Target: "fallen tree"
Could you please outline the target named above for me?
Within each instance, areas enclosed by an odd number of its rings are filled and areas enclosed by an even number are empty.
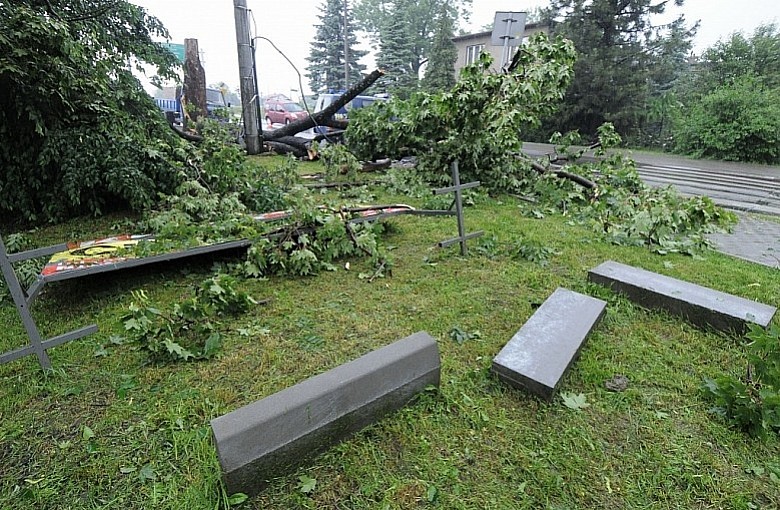
[[[558,101],[562,98],[573,75],[572,68],[576,54],[572,43],[559,38],[551,40],[545,36],[535,36],[527,47],[517,55],[512,69],[499,73],[491,71],[492,59],[488,54],[482,54],[478,62],[463,69],[457,82],[451,90],[440,93],[419,93],[404,101],[395,99],[368,109],[362,109],[350,119],[350,128],[345,135],[346,144],[359,160],[374,160],[384,157],[395,159],[411,154],[417,158],[417,171],[432,184],[443,184],[449,180],[448,165],[455,160],[459,161],[463,181],[479,181],[491,192],[518,192],[528,176],[529,167],[514,157],[522,151],[522,135],[553,112]]]
[[[346,129],[348,123],[333,118],[337,112],[374,83],[385,73],[381,70],[376,69],[350,88],[335,101],[324,109],[272,131],[263,132],[263,141],[275,150],[284,153],[291,153],[299,157],[306,157],[311,140],[294,136],[300,132],[320,126],[333,128],[342,131]],[[321,139],[325,136],[319,135],[314,139]]]
[[[375,70],[353,86],[327,107],[304,118],[293,122],[275,130],[263,132],[263,142],[277,153],[284,154],[292,154],[301,158],[308,157],[311,140],[318,141],[326,138],[341,137],[349,122],[332,118],[338,111],[376,82],[385,73],[381,70]],[[312,139],[294,136],[299,133],[315,127],[325,127],[335,129],[335,133],[319,134]],[[183,131],[172,124],[169,124],[176,134],[189,141],[198,143],[204,139],[200,135]]]

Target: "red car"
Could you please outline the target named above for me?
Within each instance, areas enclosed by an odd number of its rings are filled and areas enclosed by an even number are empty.
[[[298,104],[289,100],[270,100],[265,102],[265,119],[267,124],[288,124],[296,120],[304,118],[309,114]]]

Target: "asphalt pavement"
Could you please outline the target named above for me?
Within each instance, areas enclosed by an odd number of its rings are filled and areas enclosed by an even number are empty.
[[[736,212],[740,220],[731,233],[721,233],[711,234],[707,237],[713,242],[717,250],[732,256],[760,264],[780,269],[780,217],[775,217],[771,219],[743,212]]]

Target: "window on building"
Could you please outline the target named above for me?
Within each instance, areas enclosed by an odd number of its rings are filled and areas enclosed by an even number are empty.
[[[466,65],[472,64],[477,61],[485,46],[484,44],[479,44],[477,45],[473,45],[467,46],[466,51],[466,62],[465,60]]]

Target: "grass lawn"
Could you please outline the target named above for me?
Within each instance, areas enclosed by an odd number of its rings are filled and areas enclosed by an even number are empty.
[[[652,255],[647,249],[603,245],[592,231],[558,215],[537,219],[523,210],[530,205],[507,197],[487,200],[465,210],[468,230],[482,229],[500,245],[522,237],[555,250],[546,265],[492,254],[489,244],[463,259],[456,248],[441,250],[432,246],[458,232],[453,218],[400,217],[390,221],[395,228],[383,238],[394,258],[393,276],[368,282],[357,275],[371,270],[366,260],[349,260],[350,267],[309,277],[244,281],[244,288],[256,298],[271,301],[221,325],[226,337],[220,356],[208,362],[151,364],[145,354],[123,340],[123,321],[133,290],[144,289],[157,306],[164,309],[192,294],[194,287],[211,273],[211,262],[184,262],[50,285],[33,308],[42,334],[50,337],[95,321],[100,333],[49,350],[55,370],[45,375],[33,356],[0,366],[0,509],[209,509],[227,506],[208,421],[422,329],[439,342],[442,359],[442,387],[427,392],[410,404],[285,477],[274,480],[265,492],[240,507],[261,509],[378,509],[780,508],[780,439],[757,440],[731,429],[712,416],[698,390],[704,377],[746,370],[741,340],[696,329],[679,319],[639,308],[586,280],[586,271],[608,258],[773,305],[780,305],[780,272],[708,251],[702,258]],[[550,405],[500,383],[488,373],[491,359],[558,285],[608,301],[607,312],[563,382],[562,391],[585,395],[590,406],[578,411],[565,407],[559,397]],[[81,220],[41,229],[33,235],[38,244],[104,235],[119,218]],[[24,330],[9,299],[0,303],[0,352],[26,343]],[[631,381],[624,392],[608,392],[604,383],[620,373]],[[448,334],[455,328],[480,335],[459,344]],[[377,191],[376,203],[409,202],[409,197],[388,196]]]

